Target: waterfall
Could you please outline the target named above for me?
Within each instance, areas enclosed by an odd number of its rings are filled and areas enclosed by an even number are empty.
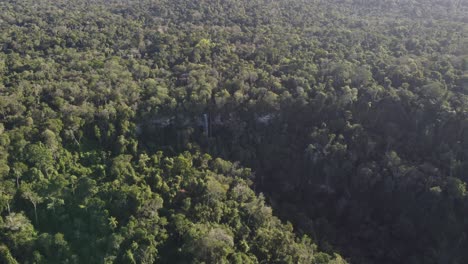
[[[208,114],[204,113],[206,114],[203,115],[204,119],[203,127],[205,136],[207,136],[208,138],[209,134],[209,127],[208,118]]]

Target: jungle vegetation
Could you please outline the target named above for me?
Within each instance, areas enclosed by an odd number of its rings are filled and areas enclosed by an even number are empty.
[[[463,264],[468,258],[468,38],[468,2],[458,0],[47,0],[0,0],[0,263],[258,263]]]

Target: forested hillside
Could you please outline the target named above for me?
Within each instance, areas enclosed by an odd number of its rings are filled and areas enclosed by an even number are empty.
[[[0,0],[0,263],[235,263],[400,264],[463,264],[468,258],[468,18],[468,1],[458,0],[58,0]]]

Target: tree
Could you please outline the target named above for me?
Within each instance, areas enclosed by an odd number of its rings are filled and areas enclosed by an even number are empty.
[[[27,200],[32,204],[34,209],[35,223],[38,224],[37,207],[39,204],[43,202],[43,198],[38,194],[34,191],[32,189],[32,185],[30,184],[23,184],[21,187],[21,193],[23,198]]]
[[[10,251],[7,246],[1,245],[0,246],[0,260],[2,263],[9,264],[18,264],[18,263],[12,255]]]
[[[52,152],[41,143],[37,143],[35,144],[31,144],[26,147],[26,153],[27,159],[30,164],[38,169],[43,173],[49,177],[54,169],[54,160]],[[25,167],[18,163],[18,169],[20,170]]]
[[[9,214],[11,214],[11,202],[13,199],[16,192],[13,182],[9,181],[0,181],[0,212],[4,211],[5,206]]]
[[[16,186],[18,190],[20,187],[20,179],[24,173],[26,173],[28,169],[27,165],[21,162],[15,162],[13,165],[12,172],[16,179]]]
[[[199,262],[212,263],[227,263],[227,256],[234,251],[234,241],[232,236],[225,230],[221,228],[213,228],[191,243],[193,243],[191,246],[191,251]]]
[[[13,252],[15,256],[18,253],[22,252],[26,253],[30,248],[32,244],[36,238],[36,232],[33,226],[30,222],[28,218],[22,213],[11,213],[5,217],[4,221],[0,227],[2,231],[1,234],[2,240],[7,242],[6,243]]]

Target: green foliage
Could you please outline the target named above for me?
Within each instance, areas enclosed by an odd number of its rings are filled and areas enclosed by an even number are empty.
[[[468,121],[466,14],[468,7],[465,1],[340,1],[260,0],[198,1],[194,0],[88,1],[0,0],[0,200],[0,262],[5,263],[346,263],[336,250],[353,263],[462,263],[468,259],[467,221]],[[286,225],[274,215],[292,223]]]

